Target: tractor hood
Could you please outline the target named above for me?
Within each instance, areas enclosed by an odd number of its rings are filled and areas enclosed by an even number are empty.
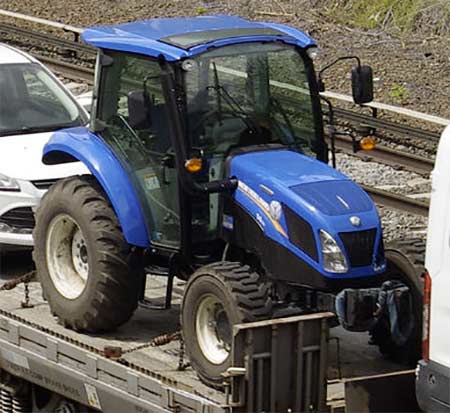
[[[267,237],[284,246],[319,270],[321,261],[319,233],[322,229],[332,236],[344,251],[343,241],[348,238],[346,234],[359,232],[363,238],[367,235],[370,239],[366,238],[370,244],[365,247],[370,257],[374,256],[381,241],[381,225],[375,205],[369,196],[352,180],[324,163],[302,154],[285,149],[261,151],[235,155],[230,162],[230,175],[238,179],[239,185],[234,196],[235,200],[257,223]],[[309,256],[301,250],[295,240],[305,238],[306,231],[316,246],[314,251],[310,251]],[[369,275],[367,269],[359,268],[352,268],[345,276],[361,276],[364,271]],[[353,253],[357,251],[352,247]]]
[[[341,173],[325,164],[307,156],[288,150],[270,150],[236,156],[231,163],[231,176],[236,176],[241,184],[250,188],[265,199],[268,195],[267,201],[276,200],[289,206],[300,213],[305,209],[312,212],[330,216],[346,215],[371,211],[374,207],[373,203],[369,197],[357,184]]]

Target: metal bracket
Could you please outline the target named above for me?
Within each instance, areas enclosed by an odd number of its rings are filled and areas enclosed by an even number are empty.
[[[16,324],[12,322],[9,322],[8,337],[9,342],[16,345],[19,345],[20,340],[19,335],[19,326]]]
[[[139,390],[138,375],[134,373],[128,371],[126,376],[127,382],[127,391],[133,395],[135,396],[139,396]]]
[[[91,355],[87,355],[86,358],[86,362],[85,366],[86,370],[86,374],[90,377],[96,379],[98,378],[98,376],[97,357]]]
[[[166,310],[171,308],[172,297],[173,287],[174,275],[167,275],[166,278],[167,276],[166,294],[165,301],[163,305],[160,305],[154,304],[149,300],[145,298],[139,301],[139,306],[146,309],[157,310]],[[154,275],[157,276],[159,275]]]
[[[57,362],[58,346],[58,342],[48,337],[46,339],[46,356],[48,360],[55,362]]]
[[[175,413],[179,412],[180,408],[176,402],[174,398],[174,393],[171,389],[165,388],[167,389],[163,389],[163,391],[161,395],[161,401],[163,406],[165,406],[173,412]]]

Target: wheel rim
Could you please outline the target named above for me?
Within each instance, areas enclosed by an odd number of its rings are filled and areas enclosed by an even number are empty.
[[[212,295],[205,295],[201,300],[197,309],[196,322],[196,331],[198,343],[203,354],[211,363],[219,365],[223,363],[229,355],[231,350],[231,325],[225,310],[218,298]]]
[[[46,254],[47,266],[50,277],[55,287],[60,294],[66,298],[71,299],[75,299],[79,297],[85,289],[88,278],[89,271],[88,256],[88,248],[83,234],[77,223],[68,214],[60,214],[53,219],[48,228],[46,244]]]

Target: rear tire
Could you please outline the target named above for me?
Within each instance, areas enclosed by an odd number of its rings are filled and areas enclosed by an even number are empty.
[[[36,215],[36,224],[34,232],[35,248],[33,254],[38,278],[41,283],[43,291],[52,311],[64,326],[78,330],[93,332],[113,329],[124,323],[131,317],[137,306],[141,272],[140,253],[132,250],[125,240],[115,213],[106,196],[96,181],[90,177],[73,177],[58,182],[50,188],[43,198]]]
[[[181,316],[182,332],[186,350],[192,366],[202,381],[211,386],[218,388],[222,386],[223,380],[222,374],[227,370],[231,363],[232,325],[247,322],[270,318],[272,307],[272,301],[269,295],[270,284],[262,282],[260,275],[251,270],[249,266],[234,262],[219,262],[202,267],[191,276],[187,284],[182,301]]]
[[[369,332],[371,337],[371,343],[377,345],[380,351],[385,357],[402,364],[415,366],[420,357],[421,352],[422,318],[423,282],[424,266],[425,242],[421,239],[408,239],[406,240],[397,240],[393,242],[386,248],[385,252],[388,265],[387,274],[387,279],[399,280],[409,287],[413,301],[413,307],[414,327],[409,339],[401,346],[397,345],[392,339],[390,332],[390,325],[388,317],[384,315],[373,330]]]

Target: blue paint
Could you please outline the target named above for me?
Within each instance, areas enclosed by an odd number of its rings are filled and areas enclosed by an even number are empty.
[[[355,183],[344,175],[325,164],[301,154],[287,150],[278,150],[250,153],[237,156],[231,161],[230,176],[235,176],[249,187],[267,204],[274,199],[286,205],[312,226],[317,247],[320,248],[319,230],[322,229],[329,233],[336,241],[345,255],[350,268],[347,273],[331,273],[324,270],[320,250],[318,250],[319,262],[315,261],[289,241],[289,239],[278,231],[262,209],[240,189],[235,192],[234,198],[248,213],[256,219],[266,236],[282,245],[325,277],[339,279],[375,276],[385,271],[385,266],[376,267],[370,266],[352,268],[345,248],[339,236],[339,232],[350,232],[376,228],[377,235],[373,253],[373,263],[382,237],[381,223],[375,206],[366,193]],[[361,225],[357,228],[352,225],[349,218],[356,214],[361,220]],[[284,215],[278,222],[287,235],[288,230]],[[260,184],[274,191],[272,195],[261,189]],[[349,208],[341,204],[335,195],[340,195]],[[320,191],[321,206],[313,194],[315,190],[316,195]],[[307,194],[309,188],[313,190],[311,195]]]
[[[348,180],[348,178],[340,172],[313,158],[286,149],[279,150],[255,152],[240,156],[240,159],[245,159],[245,163],[240,162],[235,166],[238,179],[241,173],[240,168],[247,170],[252,170],[256,179],[262,179],[267,178],[269,170],[271,182],[275,182],[284,187],[292,187],[296,185],[316,182],[342,180]]]
[[[185,18],[160,18],[107,26],[99,26],[86,29],[82,35],[83,40],[89,44],[100,48],[137,53],[154,57],[162,56],[169,61],[174,61],[194,56],[204,52],[211,47],[218,47],[236,43],[262,41],[279,41],[305,48],[317,45],[315,41],[307,35],[299,30],[283,25],[271,23],[253,22],[234,16],[216,15],[218,16],[204,16]],[[282,35],[258,35],[238,37],[231,37],[205,43],[186,50],[180,47],[174,46],[161,41],[162,38],[195,32],[236,29],[266,29],[268,28],[276,30]]]
[[[374,205],[369,196],[350,180],[328,180],[326,181],[302,184],[291,187],[292,191],[318,210],[327,215],[340,215],[348,213],[350,210],[352,214],[370,211]]]
[[[84,127],[56,131],[44,148],[43,161],[54,152],[61,152],[69,154],[80,161],[84,163],[100,184],[106,193],[118,218],[126,240],[130,244],[145,248],[151,244],[146,228],[145,220],[138,197],[124,168],[104,141]]]

